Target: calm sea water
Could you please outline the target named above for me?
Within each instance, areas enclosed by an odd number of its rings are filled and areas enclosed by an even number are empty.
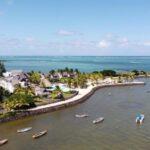
[[[83,57],[79,56],[75,57],[71,56],[58,56],[54,57],[54,56],[49,57],[43,56],[17,56],[9,56],[11,57],[5,56],[1,56],[0,59],[5,61],[6,68],[9,70],[16,69],[20,69],[26,71],[36,70],[39,71],[47,72],[52,69],[64,68],[66,67],[73,68],[77,68],[81,70],[82,71],[86,72],[98,70],[109,69],[113,69],[117,71],[127,71],[135,69],[149,71],[150,69],[150,57],[109,57],[99,56],[101,57],[93,56],[85,56]]]
[[[150,146],[150,98],[149,100],[150,94],[145,91],[150,90],[150,79],[142,79],[148,84],[145,86],[133,86],[106,88],[101,89],[97,92],[85,102],[76,106],[62,110],[51,113],[44,114],[8,123],[0,124],[0,138],[9,138],[9,143],[0,148],[3,150],[30,150],[28,149],[37,150],[49,150],[53,149],[58,150],[148,150]],[[135,118],[138,112],[144,113],[146,117],[143,126],[137,126],[135,122]],[[48,134],[36,140],[32,139],[31,135],[45,129],[48,129]],[[15,130],[22,128],[27,127],[31,125],[34,129],[26,133],[21,134],[17,134]],[[96,118],[101,116],[105,117],[105,121],[101,124],[94,125],[91,121]],[[76,113],[88,113],[90,117],[86,118],[75,118]],[[110,91],[112,93],[110,97],[109,95]]]

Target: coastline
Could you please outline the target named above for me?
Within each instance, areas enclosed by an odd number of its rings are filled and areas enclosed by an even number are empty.
[[[0,119],[0,123],[9,122],[7,121],[12,121],[25,118],[25,117],[32,116],[44,113],[56,111],[61,109],[73,106],[83,102],[88,99],[88,98],[94,94],[94,92],[101,88],[109,87],[122,86],[128,86],[141,85],[145,85],[145,83],[143,82],[138,81],[134,82],[119,83],[111,84],[99,84],[94,86],[90,85],[88,88],[84,89],[76,89],[80,93],[74,97],[67,100],[54,103],[41,106],[40,106],[33,108],[27,110],[22,112],[21,113],[14,116],[9,117]]]

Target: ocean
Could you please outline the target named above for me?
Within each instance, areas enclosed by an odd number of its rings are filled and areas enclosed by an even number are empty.
[[[139,70],[150,71],[150,56],[101,56],[0,56],[0,60],[3,60],[5,64],[7,70],[18,70],[29,71],[33,70],[36,71],[49,72],[49,70],[53,69],[66,68],[64,67],[75,68],[73,69],[78,68],[80,71],[85,72],[89,72],[97,70],[110,69],[112,69],[118,71],[129,71],[135,69]]]

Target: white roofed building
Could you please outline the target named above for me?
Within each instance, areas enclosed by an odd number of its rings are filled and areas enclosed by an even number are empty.
[[[4,88],[4,89],[10,91],[8,92],[13,93],[15,89],[13,85],[11,85],[13,84],[4,80],[0,80],[0,86]]]

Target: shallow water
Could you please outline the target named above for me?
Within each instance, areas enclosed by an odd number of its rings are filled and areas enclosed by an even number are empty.
[[[54,69],[58,69],[67,67],[72,68],[77,68],[81,71],[89,72],[97,70],[110,69],[112,69],[118,71],[127,71],[135,69],[140,70],[150,71],[150,56],[143,56],[141,57],[133,56],[106,56],[60,56],[0,56],[0,60],[4,60],[5,62],[6,67],[8,70],[17,69],[28,71],[35,70],[45,72],[49,72],[49,70]]]
[[[133,86],[104,88],[99,90],[92,96],[88,100],[83,103],[67,109],[45,114],[16,121],[2,124],[0,126],[0,137],[9,139],[8,143],[0,148],[2,150],[49,150],[53,149],[58,150],[148,150],[150,146],[150,93],[145,92],[150,90],[150,79],[141,79],[146,81],[147,85],[143,86]],[[138,112],[144,113],[146,117],[144,124],[141,126],[137,126],[135,123],[135,117]],[[48,129],[48,134],[36,140],[31,139],[32,134],[44,129]],[[27,126],[32,126],[34,129],[26,133],[21,134],[17,134],[16,130]],[[101,116],[105,117],[104,123],[95,125],[91,123],[96,118]],[[85,113],[89,113],[89,117],[85,118],[75,118],[74,115],[81,112]],[[108,94],[111,93],[111,96]]]

